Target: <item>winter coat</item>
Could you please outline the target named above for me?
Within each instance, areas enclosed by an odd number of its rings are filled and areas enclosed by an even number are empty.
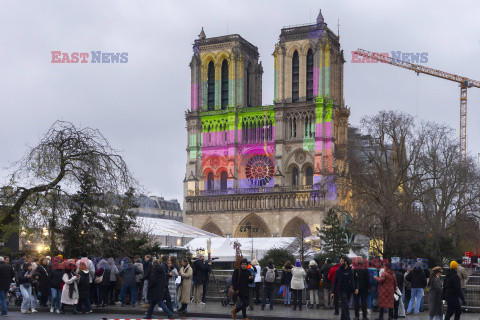
[[[165,300],[167,289],[168,291],[168,270],[165,270],[161,265],[157,265],[156,267],[152,269],[149,280],[148,279],[147,299],[150,301],[161,301]]]
[[[395,289],[397,286],[397,281],[395,276],[392,270],[387,271],[383,272],[381,278],[374,279],[379,283],[378,294],[378,302],[380,308],[394,308],[394,297]]]
[[[34,273],[33,271],[29,271],[22,268],[22,269],[19,273],[18,281],[20,285],[30,286],[33,284],[34,280]],[[30,274],[33,276],[29,278],[28,275],[28,274]]]
[[[135,265],[130,262],[130,259],[126,258],[125,260],[124,258],[124,264],[121,268],[119,274],[122,279],[122,287],[135,286],[136,286],[136,274],[140,274],[140,270]]]
[[[42,265],[38,265],[35,273],[39,276],[39,291],[44,295],[48,296],[51,292],[51,288],[49,278],[49,268]]]
[[[291,286],[292,276],[292,267],[285,267],[282,269],[281,280],[281,284],[284,285]]]
[[[91,260],[86,257],[82,257],[81,259],[76,262],[77,268],[77,273],[80,273],[79,266],[81,262],[84,262],[86,265],[89,272],[89,282],[92,283],[95,275],[95,266]]]
[[[173,267],[169,269],[168,285],[170,296],[172,299],[173,300],[176,295],[176,279],[178,275],[178,272],[176,268],[174,267]],[[166,264],[165,266],[168,268],[168,267]]]
[[[13,280],[15,277],[15,273],[13,269],[10,265],[3,262],[4,263],[0,263],[0,291],[5,291],[9,289],[10,288],[10,284],[15,280]]]
[[[323,264],[320,270],[321,276],[322,274],[323,284],[323,288],[326,289],[330,290],[332,287],[332,281],[328,278],[329,272],[333,265],[330,263],[326,263],[324,264]]]
[[[342,292],[353,293],[355,289],[354,277],[353,272],[350,266],[346,269],[343,267],[338,268],[335,274],[335,276],[332,287],[335,293],[339,294]]]
[[[177,292],[178,296],[178,303],[183,304],[187,304],[190,302],[191,292],[191,285],[192,281],[193,271],[190,265],[189,264],[186,266],[181,268],[180,271],[179,276],[180,274],[182,280]]]
[[[332,292],[336,292],[336,288],[333,287],[333,285],[335,277],[337,271],[340,266],[340,264],[335,264],[334,266],[329,269],[328,274],[328,278],[331,284],[332,284],[331,289],[334,291]]]
[[[425,288],[427,284],[427,279],[424,272],[423,268],[419,267],[416,266],[413,270],[409,272],[406,278],[406,280],[410,282],[411,286],[411,288]]]
[[[446,273],[443,285],[443,294],[446,301],[450,304],[454,305],[459,303],[459,297],[462,301],[466,301],[461,290],[461,283],[456,270],[450,268]]]
[[[110,274],[110,280],[111,282],[115,282],[117,281],[117,277],[119,273],[117,266],[114,264],[111,265]]]
[[[62,269],[51,269],[51,271],[49,275],[49,279],[51,287],[51,288],[59,290],[61,287],[63,281],[62,279],[64,272],[64,270]]]
[[[291,289],[296,290],[303,290],[305,287],[305,283],[304,281],[306,274],[305,270],[301,267],[293,267],[292,272]]]
[[[80,271],[79,276],[80,274],[80,278],[77,284],[78,288],[79,296],[79,298],[90,298],[90,287],[89,276],[89,272]]]
[[[262,282],[261,274],[261,270],[262,271],[260,266],[258,265],[254,267],[255,271],[255,277],[254,281],[255,283],[259,283]]]
[[[363,292],[367,293],[370,287],[370,278],[368,270],[364,268],[360,267],[359,269],[355,269],[354,271],[354,275],[355,289],[359,289],[359,293],[363,293]]]
[[[143,264],[141,263],[135,263],[135,265],[138,269],[140,272],[140,273],[136,275],[136,283],[138,283],[142,282],[142,279],[144,275],[144,271]]]
[[[250,278],[251,274],[249,270],[248,269],[244,269],[238,268],[240,269],[235,269],[235,270],[232,277],[232,285],[235,291],[238,291],[238,296],[248,297],[249,291],[249,283],[254,282],[253,276],[251,280]]]
[[[106,268],[105,268],[101,267],[103,268],[98,269],[96,273],[95,274],[97,278],[102,276],[103,275],[102,281],[98,284],[101,286],[109,286],[110,284],[110,280],[111,270]]]
[[[145,262],[144,271],[144,272],[143,276],[141,280],[143,281],[148,280],[151,274],[152,270],[153,257],[152,259],[151,257],[149,260]]]
[[[462,289],[465,289],[466,287],[466,283],[468,279],[468,275],[465,268],[460,265],[458,265],[457,272],[457,274],[460,280],[460,284]]]
[[[210,265],[205,262],[200,260],[201,259],[197,259],[193,264],[192,266],[193,272],[193,280],[194,284],[207,284],[208,282],[209,273],[210,269]]]
[[[429,313],[430,317],[433,317],[439,315],[443,315],[442,292],[442,285],[441,281],[439,277],[435,276],[432,281],[431,280],[428,284],[429,293],[428,291],[428,299]]]
[[[254,281],[256,276],[256,272],[255,268],[249,265],[250,266],[246,269],[249,270],[250,274],[253,278],[253,281],[248,283],[250,288],[254,288],[255,287],[255,283]]]
[[[401,271],[397,270],[395,270],[394,273],[396,277],[397,281],[397,286],[401,292],[403,292],[404,282],[404,275]]]
[[[321,276],[320,271],[317,266],[313,266],[315,267],[309,267],[306,273],[306,277],[307,289],[310,290],[315,290],[319,289],[319,284]]]
[[[263,280],[264,280],[263,282],[264,286],[269,288],[273,288],[275,284],[275,282],[271,283],[267,282],[265,279],[267,272],[270,268],[270,271],[272,268],[271,268],[268,266],[264,268],[262,272]],[[273,268],[275,277],[275,281],[277,280],[278,274],[277,270],[274,265],[272,266]],[[283,281],[283,271],[282,274],[282,278],[281,278]],[[290,279],[291,281],[291,278]]]
[[[63,282],[65,282],[65,284],[63,287],[61,298],[61,303],[67,304],[70,305],[74,305],[78,303],[79,294],[78,290],[77,281],[79,279],[78,276],[72,276],[69,280],[68,275],[68,273],[65,273],[62,278]],[[70,286],[73,286],[74,290],[72,295],[71,299],[69,295],[69,290]]]

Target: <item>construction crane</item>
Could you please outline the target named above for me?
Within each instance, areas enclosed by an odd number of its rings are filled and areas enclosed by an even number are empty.
[[[362,49],[357,50],[352,53],[373,60],[414,71],[418,75],[421,73],[456,82],[460,84],[460,143],[459,145],[460,159],[463,164],[466,159],[467,149],[467,88],[474,87],[480,88],[480,82],[472,79],[431,68],[416,64],[411,63],[390,57],[382,54],[370,52]]]

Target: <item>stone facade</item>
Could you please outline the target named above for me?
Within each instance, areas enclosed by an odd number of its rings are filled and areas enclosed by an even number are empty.
[[[185,222],[204,230],[224,236],[246,237],[295,236],[303,229],[308,229],[307,233],[320,226],[327,209],[343,200],[345,194],[337,188],[335,172],[343,163],[342,159],[335,156],[337,150],[346,145],[349,111],[343,104],[343,53],[340,49],[339,38],[329,30],[320,12],[316,24],[283,28],[273,54],[275,70],[274,104],[261,106],[262,70],[257,48],[237,34],[207,39],[203,30],[193,45],[194,53],[190,66],[192,78],[192,105],[186,116],[188,135],[186,173],[184,183],[184,204]]]

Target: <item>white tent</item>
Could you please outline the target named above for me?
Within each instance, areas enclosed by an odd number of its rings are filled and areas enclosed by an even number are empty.
[[[268,250],[275,248],[281,248],[286,249],[293,253],[298,250],[298,242],[296,238],[292,237],[279,237],[275,238],[212,238],[211,249],[211,253],[212,257],[217,258],[219,262],[235,261],[235,250],[233,246],[235,241],[238,240],[241,245],[242,255],[248,259],[252,259],[252,252],[254,257],[258,260],[262,259]],[[183,246],[190,251],[192,255],[196,255],[198,249],[207,250],[207,238],[197,238],[192,240],[187,245]]]

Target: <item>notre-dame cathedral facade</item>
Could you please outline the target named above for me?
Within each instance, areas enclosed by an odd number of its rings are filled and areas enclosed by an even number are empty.
[[[343,66],[345,62],[337,35],[329,29],[320,12],[315,24],[283,28],[273,53],[274,73],[274,100],[272,105],[262,105],[262,68],[257,47],[236,34],[207,38],[203,29],[193,46],[193,56],[191,62],[191,109],[186,112],[188,136],[186,173],[184,183],[184,208],[186,223],[222,236],[247,237],[297,236],[301,231],[308,233],[321,226],[326,210],[342,201],[343,196],[335,177],[336,170],[343,165],[343,160],[335,155],[346,145],[349,110],[344,106],[343,91]]]

